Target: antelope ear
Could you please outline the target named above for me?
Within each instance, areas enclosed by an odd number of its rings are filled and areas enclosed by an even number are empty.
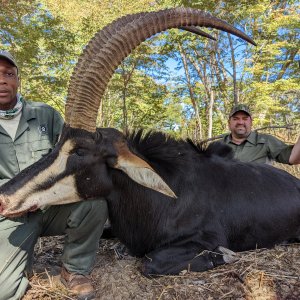
[[[175,194],[159,175],[155,172],[149,164],[134,154],[124,145],[118,145],[119,154],[118,157],[117,162],[113,168],[119,169],[126,173],[131,179],[140,184],[147,187],[171,197],[177,198]]]

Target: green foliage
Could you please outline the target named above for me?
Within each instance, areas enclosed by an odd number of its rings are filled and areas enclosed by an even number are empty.
[[[257,117],[254,123],[256,127],[268,125],[292,123],[299,123],[299,96],[300,92],[299,83],[299,51],[300,47],[299,30],[300,21],[299,14],[300,9],[299,1],[188,1],[172,1],[177,5],[189,6],[209,11],[214,15],[219,17],[240,28],[254,38],[258,46],[244,45],[239,40],[233,39],[233,49],[229,47],[228,38],[222,33],[218,34],[218,40],[214,46],[209,42],[196,41],[191,38],[185,38],[179,42],[183,45],[186,56],[195,60],[196,64],[189,59],[189,71],[194,83],[194,92],[200,96],[198,107],[208,107],[208,96],[197,91],[197,83],[203,84],[206,90],[214,90],[216,95],[214,102],[213,125],[213,134],[217,135],[226,131],[227,116],[234,99],[234,82],[238,90],[238,101],[250,104]],[[197,64],[210,80],[205,82],[196,70]],[[208,124],[207,113],[201,115],[205,128]],[[238,74],[237,79],[233,76],[234,66]],[[230,57],[234,52],[235,62]],[[179,66],[183,63],[178,59]],[[197,51],[198,55],[192,54]],[[212,67],[217,64],[217,68]],[[173,43],[177,42],[174,38]]]
[[[84,46],[97,31],[121,16],[144,11],[152,11],[175,6],[188,6],[208,11],[242,30],[254,38],[259,46],[255,47],[236,38],[215,30],[204,29],[216,37],[216,42],[176,29],[158,35],[141,44],[118,68],[110,83],[102,103],[99,115],[99,125],[116,127],[122,130],[140,127],[167,131],[176,136],[189,136],[195,138],[221,134],[227,131],[227,114],[235,101],[248,103],[253,108],[255,118],[254,127],[299,123],[300,102],[299,49],[300,6],[299,1],[235,0],[224,1],[156,0],[139,0],[134,2],[126,0],[40,0],[22,0],[8,1],[2,0],[0,15],[0,48],[9,50],[17,57],[21,71],[22,93],[26,98],[46,102],[63,112],[69,78],[76,61]]]
[[[14,5],[10,1],[6,1],[0,12],[1,28],[1,48],[7,49],[13,53],[17,60],[20,71],[21,83],[21,91],[25,98],[46,102],[63,112],[64,103],[64,99],[66,95],[66,87],[70,73],[71,64],[74,59],[73,53],[74,43],[74,35],[65,30],[60,20],[55,18],[38,3],[34,1],[13,1]]]
[[[159,83],[163,76],[160,70],[166,68],[164,59],[154,54],[156,47],[148,43],[144,43],[125,60],[117,71],[110,83],[108,90],[104,98],[104,103],[102,121],[102,126],[113,126],[124,130],[141,127],[150,129],[165,130],[174,130],[175,119],[181,114],[177,107],[173,104],[173,95],[169,92],[165,83]]]

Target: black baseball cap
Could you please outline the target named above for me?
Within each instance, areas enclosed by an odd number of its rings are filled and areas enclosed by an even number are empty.
[[[18,69],[18,67],[15,59],[9,52],[4,50],[0,50],[0,58],[3,58],[7,60],[8,61]]]

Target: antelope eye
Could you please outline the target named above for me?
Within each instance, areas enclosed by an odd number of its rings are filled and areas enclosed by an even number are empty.
[[[84,150],[79,148],[75,150],[76,155],[80,156],[84,156]]]

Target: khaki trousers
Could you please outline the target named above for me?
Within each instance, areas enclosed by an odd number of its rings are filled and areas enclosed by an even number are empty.
[[[21,299],[25,292],[28,285],[28,280],[25,273],[31,270],[32,264],[34,247],[37,241],[39,236],[44,236],[65,235],[65,240],[64,249],[62,257],[62,263],[68,271],[83,274],[89,274],[93,266],[104,224],[108,217],[107,202],[103,199],[98,199],[58,206],[52,206],[44,211],[39,210],[18,218],[12,219],[8,219],[0,216],[0,300],[12,300]]]

